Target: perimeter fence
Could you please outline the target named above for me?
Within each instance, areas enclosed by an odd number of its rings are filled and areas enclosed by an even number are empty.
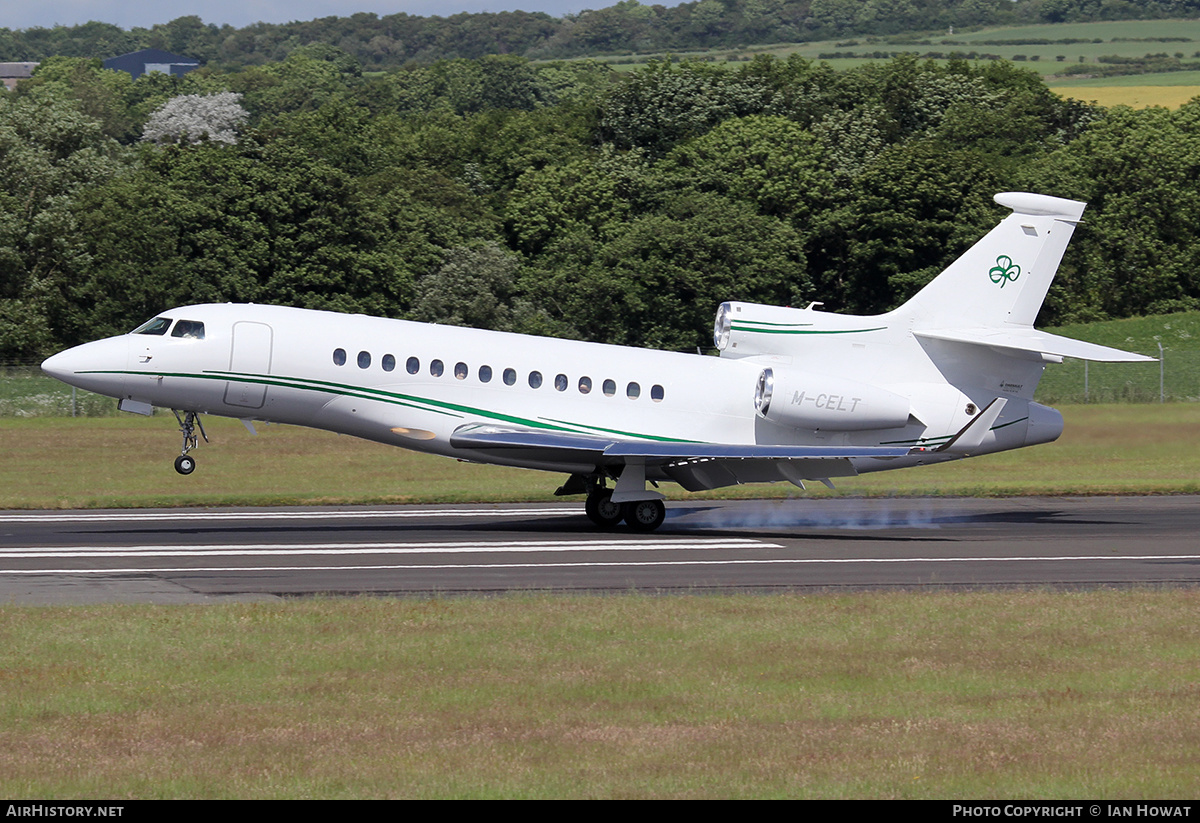
[[[1200,402],[1200,350],[1174,351],[1165,348],[1158,363],[1090,363],[1073,359],[1048,366],[1036,392],[1036,399],[1046,404],[1188,402]],[[36,360],[0,362],[0,418],[65,417],[100,417],[118,415],[114,399],[70,387],[42,373]],[[1160,352],[1143,352],[1158,359]]]
[[[1161,350],[1138,352],[1156,358],[1159,362],[1141,363],[1108,363],[1071,360],[1047,366],[1034,397],[1039,401],[1052,405],[1056,403],[1117,403],[1200,402],[1200,350],[1173,350],[1165,348]]]
[[[116,401],[112,398],[73,388],[41,372],[37,360],[0,362],[0,418],[69,417],[100,417],[117,415]]]

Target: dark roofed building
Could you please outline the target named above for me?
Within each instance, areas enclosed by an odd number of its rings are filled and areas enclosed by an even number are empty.
[[[197,59],[181,56],[156,49],[145,49],[116,57],[104,59],[103,68],[125,71],[131,74],[134,79],[152,72],[159,72],[173,76],[181,76],[199,67],[201,62]]]
[[[37,62],[6,62],[0,64],[0,80],[9,91],[14,90],[17,81],[31,77],[33,69],[40,64]]]

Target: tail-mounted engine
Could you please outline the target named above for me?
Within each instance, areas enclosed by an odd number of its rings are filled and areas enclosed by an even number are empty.
[[[796,428],[831,431],[850,431],[902,427],[908,422],[911,407],[908,399],[885,389],[851,380],[766,367],[759,376],[754,401],[757,414],[773,423]]]
[[[722,357],[744,357],[763,354],[774,354],[786,347],[792,336],[801,335],[813,328],[812,311],[737,302],[724,302],[719,307],[714,326],[714,343]],[[824,314],[825,318],[837,316]]]
[[[816,310],[817,302],[803,309],[737,302],[725,302],[720,305],[714,327],[714,343],[722,357],[739,358],[766,355],[795,355],[810,350],[814,344],[825,345],[834,340],[863,340],[862,335],[886,330],[886,326],[876,318],[837,314]]]

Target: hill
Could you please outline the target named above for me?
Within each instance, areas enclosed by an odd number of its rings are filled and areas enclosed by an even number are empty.
[[[1111,17],[1141,18],[1162,37],[1177,36],[1175,23],[1163,19],[1180,13],[1178,4],[1162,0],[1143,0],[1138,4],[1096,4],[1078,0],[1023,0],[963,3],[952,0],[911,0],[905,3],[843,3],[826,0],[698,0],[669,7],[622,0],[614,5],[560,18],[520,11],[424,17],[400,13],[380,17],[370,12],[277,24],[259,23],[242,28],[207,23],[193,14],[147,28],[124,29],[105,22],[24,30],[0,29],[0,61],[32,61],[54,56],[105,57],[149,47],[195,56],[213,66],[247,66],[282,60],[295,49],[314,44],[337,45],[369,70],[396,67],[409,63],[504,54],[539,59],[744,48],[768,44],[830,41],[837,48],[850,49],[862,44],[837,45],[849,38],[953,39],[970,48],[1008,56],[983,27],[1011,26],[1004,40],[1110,39],[1125,34],[1079,33],[1081,24],[1108,26],[1115,33],[1128,22]],[[1034,24],[1053,24],[1058,31],[1047,34]],[[1055,51],[1038,59],[1056,59],[1062,52]],[[1109,22],[1089,23],[1103,14]]]

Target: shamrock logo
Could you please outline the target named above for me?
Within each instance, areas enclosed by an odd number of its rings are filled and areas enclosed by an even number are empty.
[[[989,276],[992,282],[998,284],[1003,288],[1006,282],[1017,280],[1021,273],[1020,266],[1014,263],[1011,258],[1005,255],[997,256],[996,263],[998,264],[989,270]]]

